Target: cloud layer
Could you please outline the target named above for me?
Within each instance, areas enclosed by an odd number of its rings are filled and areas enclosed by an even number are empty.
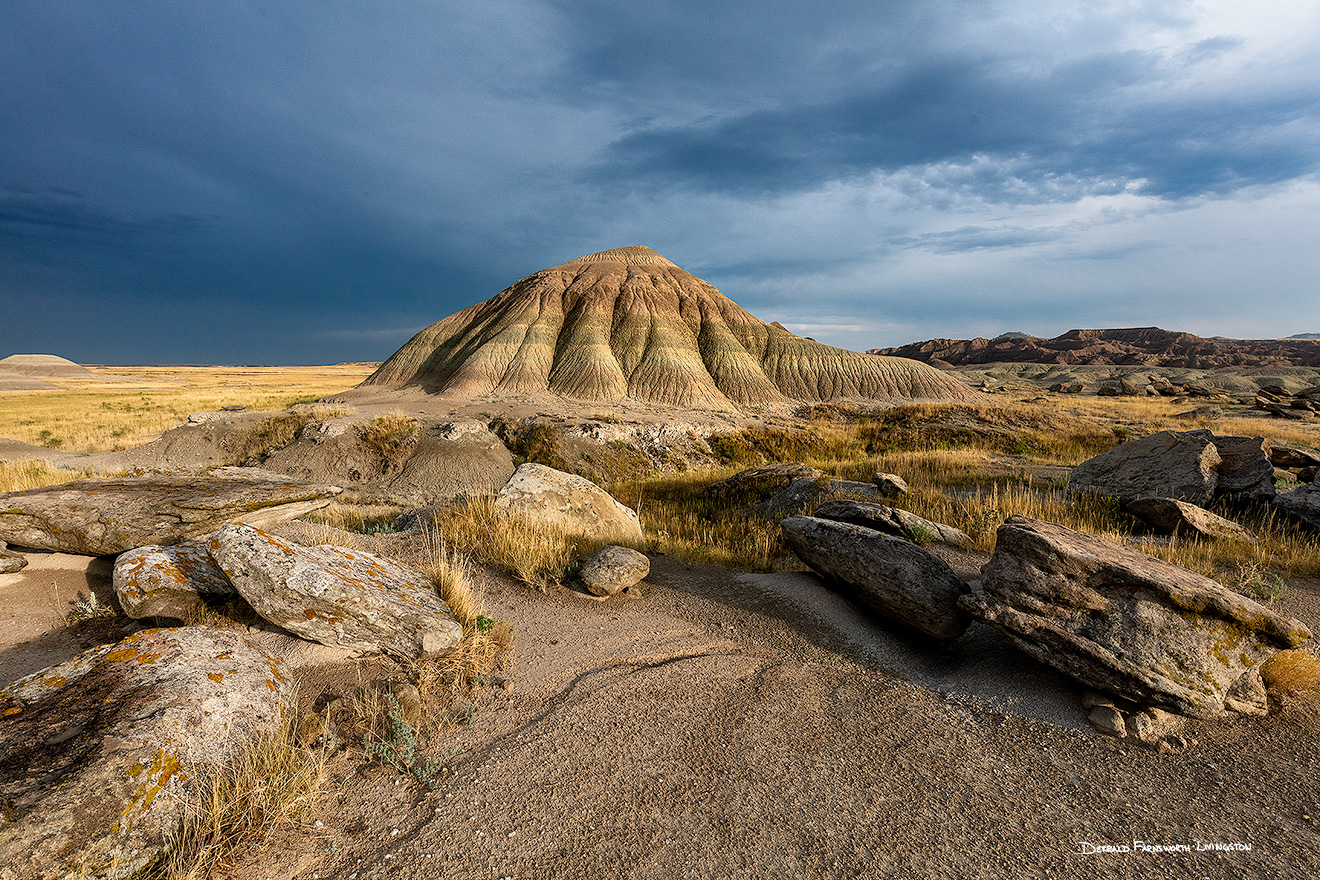
[[[754,313],[833,343],[857,348],[1018,329],[1048,336],[1076,326],[1158,325],[1215,335],[1279,335],[1320,330],[1316,224],[1320,195],[1320,18],[1283,0],[1245,11],[1230,2],[1099,2],[1054,15],[1026,2],[619,3],[526,1],[489,4],[13,3],[0,8],[0,72],[8,86],[0,127],[0,352],[48,351],[86,362],[322,362],[384,358],[416,330],[541,268],[609,247],[646,243],[717,286]]]

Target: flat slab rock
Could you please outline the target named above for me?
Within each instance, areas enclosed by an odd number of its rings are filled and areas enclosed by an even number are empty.
[[[209,535],[224,524],[241,521],[263,528],[294,519],[327,505],[341,489],[250,468],[224,467],[205,471],[176,474],[155,474],[107,479],[85,479],[54,486],[0,494],[0,539],[19,546],[87,555],[110,555],[149,545],[169,545]]]
[[[1212,440],[1202,434],[1189,432],[1162,431],[1143,438],[1127,442],[1077,465],[1070,474],[1068,491],[1116,497],[1124,501],[1146,497],[1172,498],[1203,506],[1214,498],[1218,482],[1217,469],[1221,461],[1221,456]]]
[[[389,652],[412,658],[438,655],[458,646],[463,629],[453,618],[447,605],[436,595],[430,580],[419,572],[391,560],[370,553],[329,545],[306,547],[288,542],[243,523],[222,527],[209,541],[210,554],[237,590],[265,620],[302,637],[323,644],[366,652]]]
[[[518,467],[508,482],[498,493],[495,504],[498,510],[515,513],[530,519],[560,526],[592,537],[625,542],[641,542],[643,535],[637,514],[594,483],[580,476],[563,472],[535,463],[526,463]]]
[[[138,619],[158,617],[186,620],[204,609],[207,599],[222,600],[239,595],[210,554],[208,542],[185,542],[171,547],[151,546],[138,548],[120,554],[115,561],[112,578],[113,587],[122,609],[127,616]]]
[[[983,569],[981,581],[959,603],[975,617],[997,628],[1025,651],[1083,683],[1143,705],[1154,705],[1193,717],[1216,718],[1231,712],[1263,714],[1266,707],[1260,665],[1280,649],[1297,647],[1312,635],[1301,622],[1277,613],[1202,576],[1098,538],[1053,524],[1014,516],[999,528],[995,553]]]
[[[1192,504],[1174,499],[1160,498],[1134,499],[1122,506],[1124,510],[1161,532],[1168,534],[1189,534],[1207,538],[1251,542],[1256,540],[1254,534],[1239,524]]]
[[[938,542],[965,548],[974,547],[974,541],[965,533],[954,527],[928,520],[904,510],[870,502],[843,500],[834,500],[822,503],[817,509],[815,515],[819,518],[860,525],[922,544],[932,542]]]
[[[289,686],[284,665],[255,647],[238,631],[202,627],[144,630],[113,645],[101,646],[15,682],[0,691],[0,801],[5,809],[4,833],[0,835],[0,879],[63,877],[129,878],[167,852],[170,836],[183,816],[183,802],[195,780],[195,764],[222,764],[255,728],[277,723]]]
[[[799,558],[833,585],[876,613],[942,640],[952,640],[962,634],[970,619],[959,606],[958,599],[969,588],[942,559],[906,540],[860,526],[812,517],[797,516],[784,519],[781,524],[784,542]]]

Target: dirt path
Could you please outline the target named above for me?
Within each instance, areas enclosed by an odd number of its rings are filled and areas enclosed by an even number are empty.
[[[489,578],[491,613],[511,621],[520,635],[506,671],[512,688],[479,694],[470,726],[459,728],[431,750],[454,749],[431,790],[386,769],[337,760],[320,814],[232,869],[233,878],[276,878],[885,877],[1170,877],[1174,878],[1311,877],[1320,868],[1319,711],[1314,700],[1289,699],[1267,719],[1188,725],[1197,745],[1178,755],[1102,738],[1082,725],[1075,687],[1020,655],[1003,652],[988,629],[957,651],[916,663],[917,645],[812,592],[812,578],[781,575],[798,588],[797,603],[825,609],[806,622],[787,623],[793,595],[717,569],[688,569],[660,558],[644,594],[601,604],[565,593],[544,596]],[[1101,846],[1133,848],[1134,841],[1191,847],[1192,852],[1083,852]],[[1198,843],[1251,847],[1247,852],[1196,852]],[[998,671],[1012,671],[1002,693],[992,693]]]

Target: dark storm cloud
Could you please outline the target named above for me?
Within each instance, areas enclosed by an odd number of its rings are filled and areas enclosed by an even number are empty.
[[[39,348],[85,360],[329,361],[385,358],[410,332],[546,266],[621,244],[649,243],[749,305],[815,302],[841,326],[868,325],[867,309],[961,315],[1019,308],[1001,298],[954,310],[969,259],[1021,298],[1023,265],[991,262],[1039,252],[1050,262],[1124,263],[1080,254],[1141,255],[1133,240],[1108,240],[1142,211],[1121,204],[1110,217],[1069,215],[1080,200],[1142,194],[1158,202],[1187,205],[1308,178],[1320,163],[1320,86],[1313,35],[1268,58],[1247,37],[1193,30],[1200,8],[1185,0],[1091,3],[1043,16],[1037,3],[934,0],[883,2],[504,0],[497,2],[14,2],[0,6],[0,354]],[[895,279],[894,265],[916,258],[923,280]],[[1170,247],[1158,230],[1142,228],[1135,240]],[[1295,248],[1290,277],[1306,275],[1304,248]]]
[[[1274,183],[1313,173],[1320,167],[1320,96],[1307,84],[1263,94],[1201,95],[1169,102],[1154,87],[1170,77],[1165,60],[1149,53],[1126,52],[1086,59],[1043,72],[1021,73],[1024,59],[1005,56],[926,58],[878,84],[855,83],[856,92],[824,102],[756,112],[695,124],[646,127],[618,139],[597,174],[606,179],[634,176],[662,186],[678,183],[699,189],[746,194],[808,189],[836,180],[915,169],[925,183],[965,190],[995,202],[1043,202],[1112,192],[1133,181],[1137,192],[1173,199],[1230,192],[1246,186]],[[979,157],[993,161],[973,179],[950,179],[948,166],[967,166]]]

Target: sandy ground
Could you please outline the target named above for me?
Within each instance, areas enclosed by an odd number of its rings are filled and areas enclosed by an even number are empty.
[[[518,639],[501,675],[507,682],[474,695],[470,722],[431,736],[425,754],[444,759],[433,789],[346,752],[332,759],[327,794],[315,814],[228,869],[228,876],[253,880],[294,878],[867,877],[1174,877],[1178,878],[1311,877],[1320,867],[1320,706],[1314,698],[1284,698],[1267,718],[1187,725],[1195,746],[1178,755],[1100,737],[1083,723],[1078,686],[1008,647],[996,633],[978,625],[948,650],[869,619],[808,574],[755,575],[682,565],[657,555],[650,579],[626,597],[599,603],[564,589],[546,596],[487,573],[482,580],[489,614],[512,622]],[[74,593],[106,587],[106,563],[35,553],[29,570],[0,579],[3,678],[15,677],[79,649],[58,621]],[[398,671],[381,662],[307,669],[301,696],[321,700]],[[1316,627],[1320,583],[1296,583],[1279,606]],[[1190,847],[1192,852],[1085,853],[1099,845],[1134,847],[1133,841]],[[1197,843],[1251,846],[1250,852],[1196,852]],[[979,561],[966,556],[951,561],[966,571]]]

